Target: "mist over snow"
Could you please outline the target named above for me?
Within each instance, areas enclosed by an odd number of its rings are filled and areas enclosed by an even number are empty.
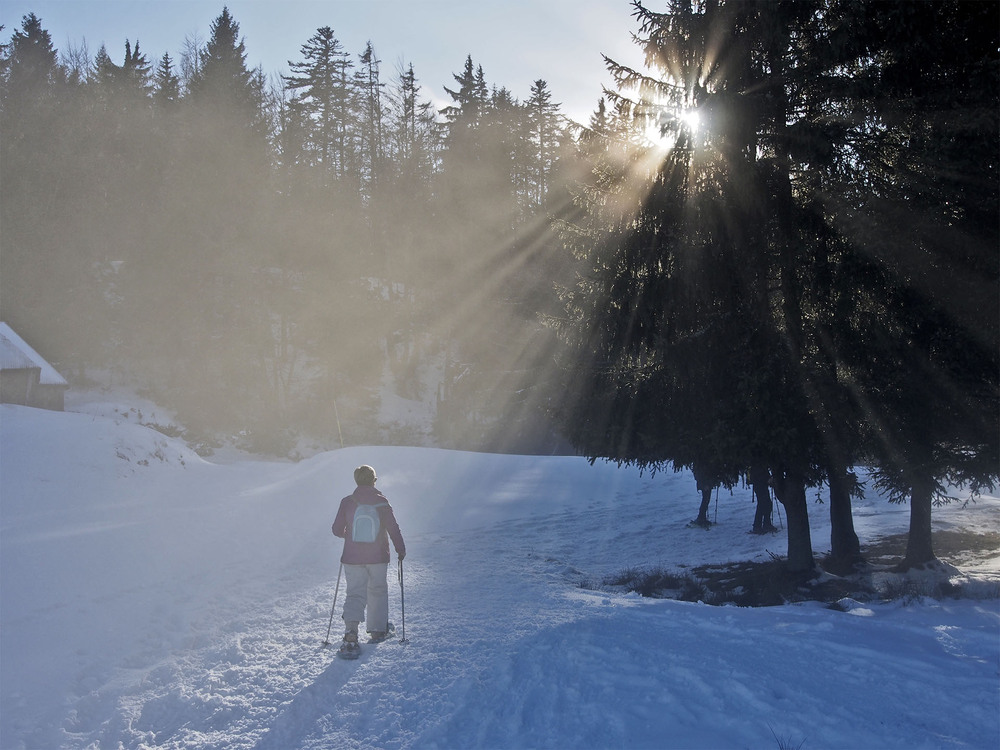
[[[5,405],[0,408],[0,741],[3,750],[71,748],[217,748],[221,749],[362,748],[996,748],[1000,739],[1000,556],[955,561],[955,581],[986,598],[845,601],[837,611],[815,601],[756,609],[637,597],[602,583],[628,566],[683,571],[700,564],[766,560],[785,553],[785,537],[748,535],[754,508],[747,490],[722,491],[710,514],[718,523],[708,531],[687,526],[699,505],[694,480],[687,472],[646,473],[580,458],[474,454],[426,448],[348,447],[291,464],[224,452],[204,460],[185,444],[137,423],[170,422],[151,405],[76,400],[65,414]],[[367,646],[358,662],[343,662],[324,647],[341,546],[329,531],[340,498],[353,489],[352,469],[362,462],[375,466],[405,536],[405,627],[409,642]],[[935,509],[935,531],[986,533],[1000,532],[1000,499],[987,497]],[[854,508],[862,544],[908,528],[908,506],[891,505],[871,490]],[[817,558],[829,548],[828,507],[810,506]],[[390,612],[398,630],[403,624],[394,560],[390,568]],[[341,587],[333,640],[340,636]]]

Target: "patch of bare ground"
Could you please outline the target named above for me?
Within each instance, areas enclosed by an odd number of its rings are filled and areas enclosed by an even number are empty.
[[[935,551],[939,559],[929,564],[907,570],[899,568],[906,551],[906,534],[875,538],[862,549],[863,559],[848,570],[832,573],[838,567],[829,560],[821,560],[815,570],[805,573],[789,572],[781,558],[775,557],[767,561],[698,566],[684,573],[659,569],[628,568],[603,580],[603,587],[637,593],[643,596],[739,606],[772,606],[801,601],[819,601],[840,609],[849,601],[911,601],[922,597],[991,599],[1000,598],[1000,576],[963,573],[959,566],[972,567],[997,557],[1000,546],[1000,533],[941,530],[934,534]]]

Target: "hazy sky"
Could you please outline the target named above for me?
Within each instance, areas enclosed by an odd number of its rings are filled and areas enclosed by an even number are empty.
[[[1,0],[0,7],[3,42],[20,27],[23,15],[35,12],[60,52],[85,42],[92,57],[104,42],[113,61],[123,62],[125,40],[136,41],[153,65],[167,51],[177,65],[186,36],[208,40],[211,23],[227,5],[245,40],[248,67],[262,66],[265,75],[288,72],[287,60],[300,61],[300,48],[319,28],[327,25],[355,60],[370,39],[381,62],[383,81],[392,81],[398,66],[412,63],[424,97],[439,107],[452,102],[443,87],[455,88],[454,74],[460,73],[470,53],[476,65],[481,65],[489,86],[506,86],[518,100],[527,100],[533,81],[543,78],[565,115],[584,123],[595,108],[603,86],[612,83],[601,57],[602,53],[629,65],[638,65],[642,55],[630,37],[637,29],[629,0]]]

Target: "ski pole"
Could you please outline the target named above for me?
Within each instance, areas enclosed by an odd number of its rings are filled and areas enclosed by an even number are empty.
[[[329,622],[326,638],[323,643],[324,647],[330,645],[329,638],[332,627],[332,624],[336,607],[337,598],[338,598],[341,576],[343,568],[343,563],[341,562],[338,574],[337,583],[335,589],[335,594]]]
[[[403,644],[408,643],[408,641],[405,635],[405,597],[403,579],[403,563],[402,559],[398,559],[398,578],[400,586],[401,600],[401,613],[402,637],[399,642]]]

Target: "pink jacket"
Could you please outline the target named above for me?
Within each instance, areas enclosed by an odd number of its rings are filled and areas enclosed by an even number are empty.
[[[342,499],[332,529],[334,535],[345,540],[341,563],[361,565],[369,564],[386,563],[390,562],[389,537],[400,559],[405,556],[405,545],[392,509],[384,495],[373,486],[358,486],[352,494]],[[372,543],[356,543],[349,537],[356,507],[360,504],[376,505],[384,502],[378,509],[381,528],[378,539]]]

